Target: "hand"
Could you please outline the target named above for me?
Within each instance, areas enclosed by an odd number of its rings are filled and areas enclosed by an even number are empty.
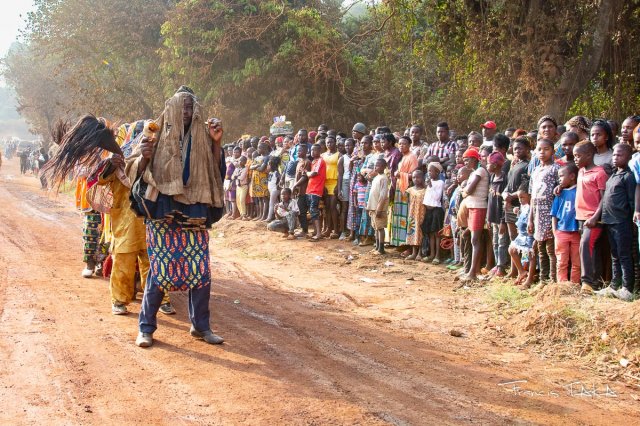
[[[153,153],[153,149],[154,145],[150,139],[146,137],[142,137],[140,146],[142,157],[148,160],[152,157]]]
[[[560,194],[562,190],[561,186],[559,185],[555,187],[553,192],[556,196],[560,195]]]
[[[592,216],[591,218],[586,221],[585,220],[584,226],[589,228],[593,228],[596,227],[597,223],[595,216]]]
[[[398,178],[400,177],[400,173],[398,170],[395,174],[395,177]]]
[[[640,224],[640,212],[636,212],[634,213],[634,217],[633,219],[636,224]]]
[[[333,194],[334,196],[338,196],[339,194],[340,187],[339,189],[338,185],[336,185],[336,187],[334,189]]]
[[[208,125],[209,133],[214,143],[219,144],[221,143],[224,131],[223,130],[222,123],[219,119],[211,118],[207,121]]]
[[[534,232],[534,227],[533,223],[529,222],[527,228],[528,235],[529,234],[533,234]]]
[[[110,158],[110,161],[111,165],[115,168],[119,168],[124,167],[124,159],[121,155],[115,154]]]

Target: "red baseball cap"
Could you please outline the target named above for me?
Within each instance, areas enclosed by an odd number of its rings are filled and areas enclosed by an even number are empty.
[[[481,124],[481,127],[484,128],[491,129],[495,130],[497,127],[495,122],[493,121],[488,121],[483,124]]]

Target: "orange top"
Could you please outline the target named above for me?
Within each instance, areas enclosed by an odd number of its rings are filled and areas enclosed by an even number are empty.
[[[416,156],[411,151],[403,156],[398,166],[399,177],[397,181],[397,187],[403,194],[409,187],[409,183],[412,172],[418,168],[418,160]]]

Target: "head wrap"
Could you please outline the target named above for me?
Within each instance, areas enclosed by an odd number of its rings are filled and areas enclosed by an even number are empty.
[[[546,121],[551,121],[557,129],[558,124],[555,118],[554,118],[550,115],[545,115],[539,119],[536,127],[539,128],[541,124],[545,122]]]
[[[207,128],[202,108],[188,88],[182,86],[177,93],[166,101],[164,111],[156,121],[160,128],[158,140],[154,148],[154,152],[149,165],[145,171],[143,177],[150,187],[156,188],[160,193],[173,197],[175,201],[189,205],[197,203],[207,204],[216,207],[223,207],[224,193],[220,168],[220,147],[212,149],[213,143]],[[183,117],[184,101],[190,97],[193,101],[193,114],[191,123],[185,135]],[[190,149],[189,162],[187,163],[181,141],[186,141],[190,135]],[[188,164],[189,176],[187,184],[183,183],[183,163]],[[140,155],[140,149],[135,149],[133,156]]]
[[[316,131],[312,131],[308,133],[308,139],[312,144],[315,143],[316,135],[317,137],[317,133]]]
[[[489,155],[487,159],[488,163],[493,164],[495,164],[500,167],[504,164],[505,160],[503,154],[497,151],[495,151],[490,154]]]
[[[443,172],[443,168],[441,164],[438,162],[429,162],[428,165],[427,170],[432,167],[435,167],[440,173]]]
[[[586,118],[583,116],[575,116],[566,122],[567,126],[576,127],[588,134],[590,131],[591,126],[591,122]]]
[[[479,162],[481,158],[479,153],[477,149],[474,147],[469,147],[465,152],[463,155],[463,158],[476,158]]]

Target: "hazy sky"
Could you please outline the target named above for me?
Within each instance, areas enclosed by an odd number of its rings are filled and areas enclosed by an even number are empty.
[[[26,15],[33,7],[33,0],[0,0],[0,56],[4,56],[11,45],[16,39],[19,34],[19,30],[24,28]]]

